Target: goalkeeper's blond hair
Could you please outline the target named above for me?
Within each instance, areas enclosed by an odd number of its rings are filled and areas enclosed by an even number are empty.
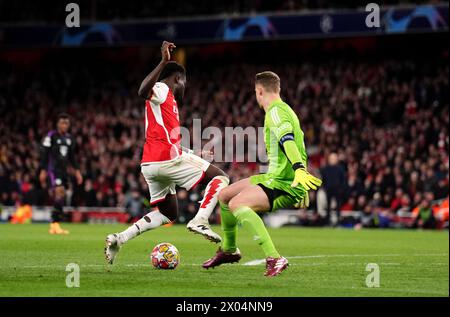
[[[281,88],[280,85],[280,77],[275,73],[271,71],[265,71],[263,72],[257,73],[255,77],[255,84],[260,84],[267,92],[278,93],[279,93]]]

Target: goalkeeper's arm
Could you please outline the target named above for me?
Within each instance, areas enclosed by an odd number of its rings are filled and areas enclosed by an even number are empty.
[[[301,155],[295,142],[293,133],[288,133],[281,138],[280,142],[284,149],[287,157],[292,164],[292,166],[295,172],[295,176],[293,182],[291,186],[296,188],[300,183],[306,190],[315,189],[321,185],[322,181],[309,173],[306,168],[305,164],[302,160]]]

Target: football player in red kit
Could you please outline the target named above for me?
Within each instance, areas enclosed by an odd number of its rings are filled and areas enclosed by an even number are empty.
[[[198,184],[206,185],[205,193],[196,216],[187,225],[188,230],[202,235],[211,241],[218,243],[222,238],[210,228],[208,220],[216,205],[220,190],[227,186],[229,182],[228,176],[221,170],[200,157],[181,147],[181,140],[178,104],[183,98],[186,84],[186,72],[183,66],[171,60],[171,51],[176,47],[173,43],[164,41],[161,48],[162,57],[161,61],[156,67],[143,81],[138,92],[139,96],[145,99],[145,141],[141,165],[141,171],[148,184],[150,193],[152,210],[142,218],[122,232],[108,235],[106,239],[105,256],[108,263],[112,264],[121,246],[141,233],[158,227],[173,221],[177,218],[178,210],[175,186],[183,187],[187,190],[192,190]]]

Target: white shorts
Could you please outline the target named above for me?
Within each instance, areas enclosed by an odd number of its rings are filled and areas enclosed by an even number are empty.
[[[141,165],[141,171],[148,185],[151,199],[151,204],[154,204],[165,199],[168,194],[176,194],[175,186],[177,185],[186,189],[186,190],[190,190],[196,186],[203,178],[207,169],[210,165],[210,163],[203,159],[193,154],[183,152],[181,156],[174,160],[165,162],[159,162],[145,163]]]

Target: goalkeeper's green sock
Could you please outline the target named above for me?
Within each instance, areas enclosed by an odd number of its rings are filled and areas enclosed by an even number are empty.
[[[221,214],[221,225],[224,237],[222,244],[223,251],[228,252],[235,252],[237,248],[236,244],[237,228],[237,219],[232,213],[227,204],[220,202]]]
[[[263,222],[261,218],[250,208],[246,206],[236,208],[234,215],[237,219],[240,224],[254,236],[254,238],[262,248],[264,252],[266,257],[280,258],[280,256],[275,247]]]

